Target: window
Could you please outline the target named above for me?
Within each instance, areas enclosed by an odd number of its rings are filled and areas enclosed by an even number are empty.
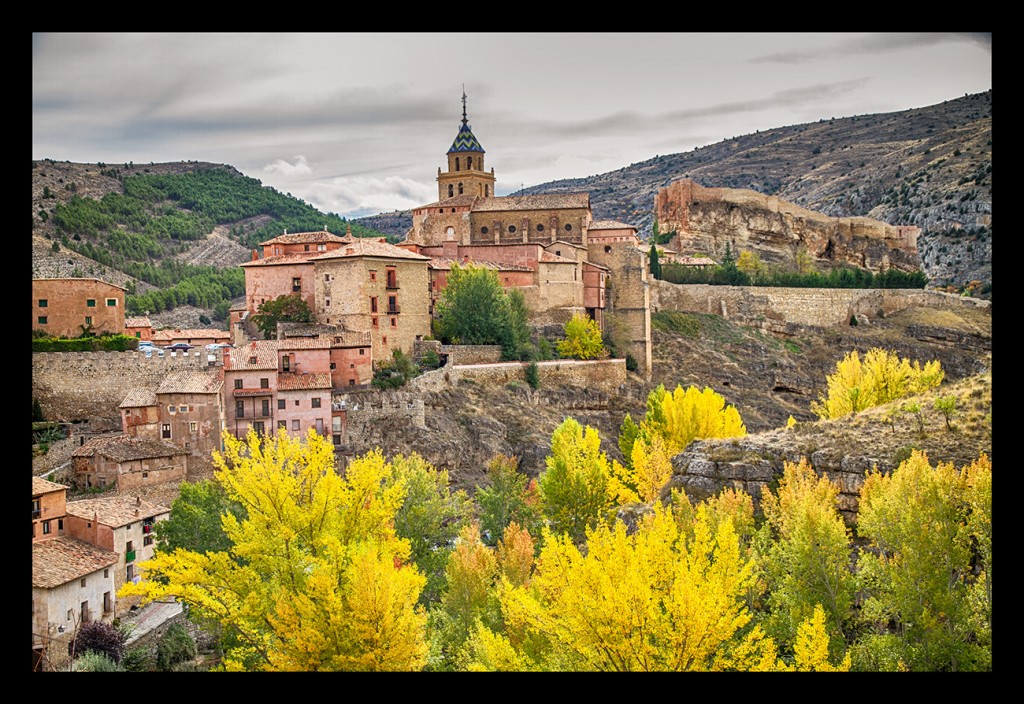
[[[162,424],[162,438],[167,439],[171,439],[171,428],[170,424]]]
[[[289,372],[291,364],[289,355],[285,355],[281,358],[282,366],[282,371]]]
[[[387,336],[383,336],[382,339],[382,344],[385,346],[387,346]]]
[[[473,158],[471,157],[467,157],[467,168],[468,170],[472,170]]]
[[[304,251],[309,251],[309,244],[305,244],[304,247]]]
[[[378,326],[378,319],[377,317],[373,317],[372,320],[372,326],[375,328],[379,327]]]
[[[331,279],[330,274],[325,274],[324,277],[324,282],[330,282]]]
[[[325,299],[325,307],[330,307],[331,304],[330,299]]]
[[[286,408],[286,403],[285,399],[278,399],[277,406],[278,409],[282,409],[282,410]]]
[[[315,397],[311,399],[311,407],[314,408],[320,408],[321,406],[321,399],[317,397]]]
[[[398,313],[399,311],[397,304],[397,296],[393,295],[388,296],[388,300],[389,313]]]
[[[297,399],[295,400],[294,401],[294,406],[297,407],[300,405],[300,401]]]
[[[397,281],[397,272],[395,268],[388,268],[386,271],[387,280],[386,285],[387,288],[392,289],[398,288]]]
[[[63,534],[64,528],[64,523],[63,519],[58,519],[58,532],[59,534]]]
[[[605,253],[610,253],[611,251],[611,247],[606,245],[604,248]]]
[[[331,370],[335,370],[336,368],[336,363],[332,362],[330,364],[330,368]]]
[[[38,302],[38,307],[43,308],[47,307],[48,305],[48,300],[46,299],[39,299]]]
[[[454,196],[453,184],[449,184],[448,187],[448,197],[450,198]]]
[[[489,197],[489,186],[487,185],[484,186],[485,197]]]
[[[131,582],[134,581],[135,573],[135,564],[128,564],[126,567],[126,575],[127,581]]]
[[[361,356],[365,354],[365,348],[360,348],[359,351],[359,353]]]
[[[109,578],[109,568],[105,568],[107,569],[104,569],[104,579]]]
[[[561,256],[561,254],[560,250],[556,250],[555,254],[557,255],[555,256]]]
[[[266,389],[269,388],[269,378],[261,378],[260,381],[260,388]]]
[[[167,408],[169,414],[175,414],[176,410],[176,407],[170,404]]]
[[[317,434],[322,435],[324,434],[324,427],[322,418],[315,418],[315,425]]]
[[[244,403],[241,399],[236,402],[236,418],[240,418],[244,417]]]
[[[80,622],[85,623],[89,622],[89,610],[88,601],[83,601],[80,605]]]
[[[544,225],[542,224],[538,223],[536,227],[537,231],[539,232],[543,232],[544,230]]]
[[[459,157],[455,157],[455,170],[458,171],[460,170],[460,161]]]
[[[194,421],[190,421],[192,422],[189,422],[189,432],[192,433],[196,433],[198,430],[198,423]]]
[[[93,317],[91,316],[86,316],[85,319],[85,324],[88,325],[92,325],[93,323]]]
[[[142,473],[142,477],[143,479],[147,479],[149,475],[148,471],[143,471]]]
[[[107,300],[106,298],[106,303],[107,307],[116,307],[117,303],[117,299],[115,298],[108,298]]]
[[[50,524],[50,520],[42,521],[42,531],[44,535],[49,534],[51,531]]]
[[[189,408],[190,407],[186,405],[182,405],[180,406],[179,406],[178,410],[180,413],[184,413],[188,412]]]
[[[87,307],[96,307],[96,300],[94,299],[87,299]]]
[[[300,422],[298,419],[294,419],[293,421],[292,419],[292,429],[295,433],[300,431]]]
[[[378,297],[370,297],[370,310],[372,314],[378,312]]]
[[[87,584],[87,578],[84,577],[80,579],[80,586],[84,588]]]
[[[47,316],[40,316],[37,318],[38,324],[42,325],[46,325],[48,321],[47,320]]]
[[[458,194],[461,195],[464,193],[463,185],[460,181],[460,183],[458,183]]]
[[[390,323],[392,328],[396,328],[397,326],[397,320],[394,316],[390,318]]]
[[[350,386],[354,386],[355,384],[355,380],[354,378],[350,378],[348,382],[349,387]]]
[[[508,226],[508,230],[511,234],[512,233],[516,232],[516,228],[517,229],[515,225],[510,225]]]
[[[237,389],[242,389],[243,387],[243,380],[240,378],[238,378],[234,380],[234,388]]]
[[[279,420],[277,423],[277,427],[280,429],[287,429],[287,421],[283,420]]]
[[[70,621],[72,620],[74,616],[73,614],[73,610],[68,609],[66,616],[66,620]]]
[[[564,228],[566,231],[570,231],[572,230],[572,226],[570,223],[566,223],[564,227]]]
[[[375,283],[376,279],[376,271],[372,270],[369,273],[370,281]]]
[[[41,506],[40,499],[32,499],[32,518],[39,518],[41,511]]]
[[[152,535],[151,534],[149,535],[145,535],[143,539],[143,545],[145,546],[149,546],[153,544],[154,540]]]
[[[488,227],[484,226],[482,227],[481,228],[481,234],[485,234],[486,235],[489,231]]]
[[[292,292],[301,292],[301,279],[296,277],[292,279]],[[308,251],[308,245],[307,248]]]
[[[104,613],[109,613],[113,610],[112,607],[111,593],[109,591],[104,593],[103,598],[103,607]]]
[[[317,251],[326,251],[326,244],[322,243],[321,243],[317,245]]]
[[[252,425],[254,432],[261,435],[265,433],[265,426],[264,422],[260,421],[255,421]]]
[[[270,403],[269,399],[263,399],[261,402],[261,408],[262,416],[266,417],[270,415]]]

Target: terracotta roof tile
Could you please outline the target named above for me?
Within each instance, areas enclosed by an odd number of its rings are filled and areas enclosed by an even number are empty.
[[[224,349],[226,361],[230,357],[230,364],[225,366],[233,370],[246,371],[277,370],[278,362],[277,354],[279,340],[256,340],[235,348]]]
[[[156,390],[156,394],[174,393],[218,394],[223,384],[218,371],[180,370],[174,370],[166,374]]]
[[[581,208],[590,208],[590,202],[589,193],[564,193],[560,194],[543,194],[520,196],[510,196],[482,198],[473,206],[473,212],[512,211]]]
[[[340,242],[344,241],[342,237],[338,236],[326,231],[316,231],[314,232],[290,233],[280,235],[259,244],[262,246],[277,244],[300,244],[311,243]]]
[[[280,265],[299,264],[308,262],[317,256],[324,254],[323,252],[301,252],[267,256],[254,260],[241,263],[239,266],[246,267]]]
[[[189,451],[183,448],[156,440],[124,435],[117,435],[93,438],[77,448],[72,453],[72,457],[92,457],[97,454],[117,462],[172,456],[188,455]]]
[[[157,401],[155,393],[152,389],[132,388],[118,407],[122,408],[144,407],[157,405]]]
[[[151,518],[165,514],[169,514],[169,508],[127,495],[118,495],[107,497],[70,501],[66,503],[67,514],[91,521],[94,516],[101,524],[115,528],[123,526],[147,518]]]
[[[345,330],[337,334],[332,337],[332,347],[338,348],[367,347],[371,347],[371,335],[369,331]]]
[[[193,338],[208,338],[230,340],[230,333],[224,330],[205,328],[207,329],[169,329],[156,331],[153,335],[154,340]]]
[[[40,477],[32,476],[32,494],[37,495],[59,491],[65,491],[68,489],[65,485],[53,482]]]
[[[117,563],[119,558],[117,553],[68,537],[56,537],[50,539],[35,541],[32,545],[32,586],[42,588],[53,588],[83,577]]]
[[[387,258],[427,261],[428,257],[401,248],[375,238],[353,238],[352,242],[338,249],[323,253],[315,257],[313,261],[320,262],[335,259],[341,259],[365,256]]]
[[[330,339],[326,337],[318,337],[314,338],[306,337],[291,337],[277,340],[279,350],[314,349],[329,349],[331,345]]]
[[[478,196],[465,194],[419,206],[413,210],[419,210],[423,208],[472,206],[474,202],[478,200]]]
[[[332,384],[330,373],[326,372],[304,373],[299,373],[287,372],[278,375],[278,391],[313,390],[330,389]]]
[[[590,223],[588,230],[619,229],[627,229],[636,230],[636,227],[622,222],[610,220],[595,220]]]
[[[151,320],[147,317],[127,317],[125,320],[125,327],[152,327]]]

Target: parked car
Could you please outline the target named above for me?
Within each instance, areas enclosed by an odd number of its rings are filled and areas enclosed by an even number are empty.
[[[194,348],[194,346],[187,343],[182,343],[180,342],[164,347],[165,350],[172,351],[186,351]]]
[[[159,357],[165,356],[164,350],[155,346],[151,345],[142,347],[140,349],[147,358],[151,358],[154,354]]]
[[[139,340],[137,344],[139,348],[150,346],[150,347],[155,346],[155,345],[156,344],[149,340]]]
[[[205,345],[205,349],[210,351],[214,351],[227,348],[233,348],[233,345],[229,343],[213,343]]]

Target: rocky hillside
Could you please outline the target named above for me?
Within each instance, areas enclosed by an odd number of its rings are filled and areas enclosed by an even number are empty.
[[[660,189],[679,179],[688,178],[705,187],[751,189],[830,216],[865,216],[894,225],[917,225],[923,232],[917,243],[924,270],[935,286],[962,286],[977,279],[979,290],[991,284],[992,192],[991,154],[992,96],[990,91],[923,108],[891,113],[861,115],[777,128],[737,137],[684,153],[661,155],[604,174],[545,183],[522,190],[522,194],[589,191],[595,218],[633,223],[645,237],[653,230],[655,197]],[[367,226],[402,235],[412,223],[408,212],[403,220],[392,213],[359,220]]]

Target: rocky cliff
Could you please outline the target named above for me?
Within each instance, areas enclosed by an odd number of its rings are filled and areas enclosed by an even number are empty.
[[[734,255],[746,250],[755,253],[766,263],[795,266],[798,251],[804,249],[821,269],[844,265],[863,268],[875,272],[890,268],[908,271],[918,270],[921,264],[917,249],[918,228],[913,226],[895,226],[865,217],[832,217],[753,190],[725,188],[705,188],[690,179],[680,179],[659,190],[656,194],[654,212],[661,232],[677,232],[667,246],[683,255],[704,253],[718,260],[723,256],[728,242]]]

